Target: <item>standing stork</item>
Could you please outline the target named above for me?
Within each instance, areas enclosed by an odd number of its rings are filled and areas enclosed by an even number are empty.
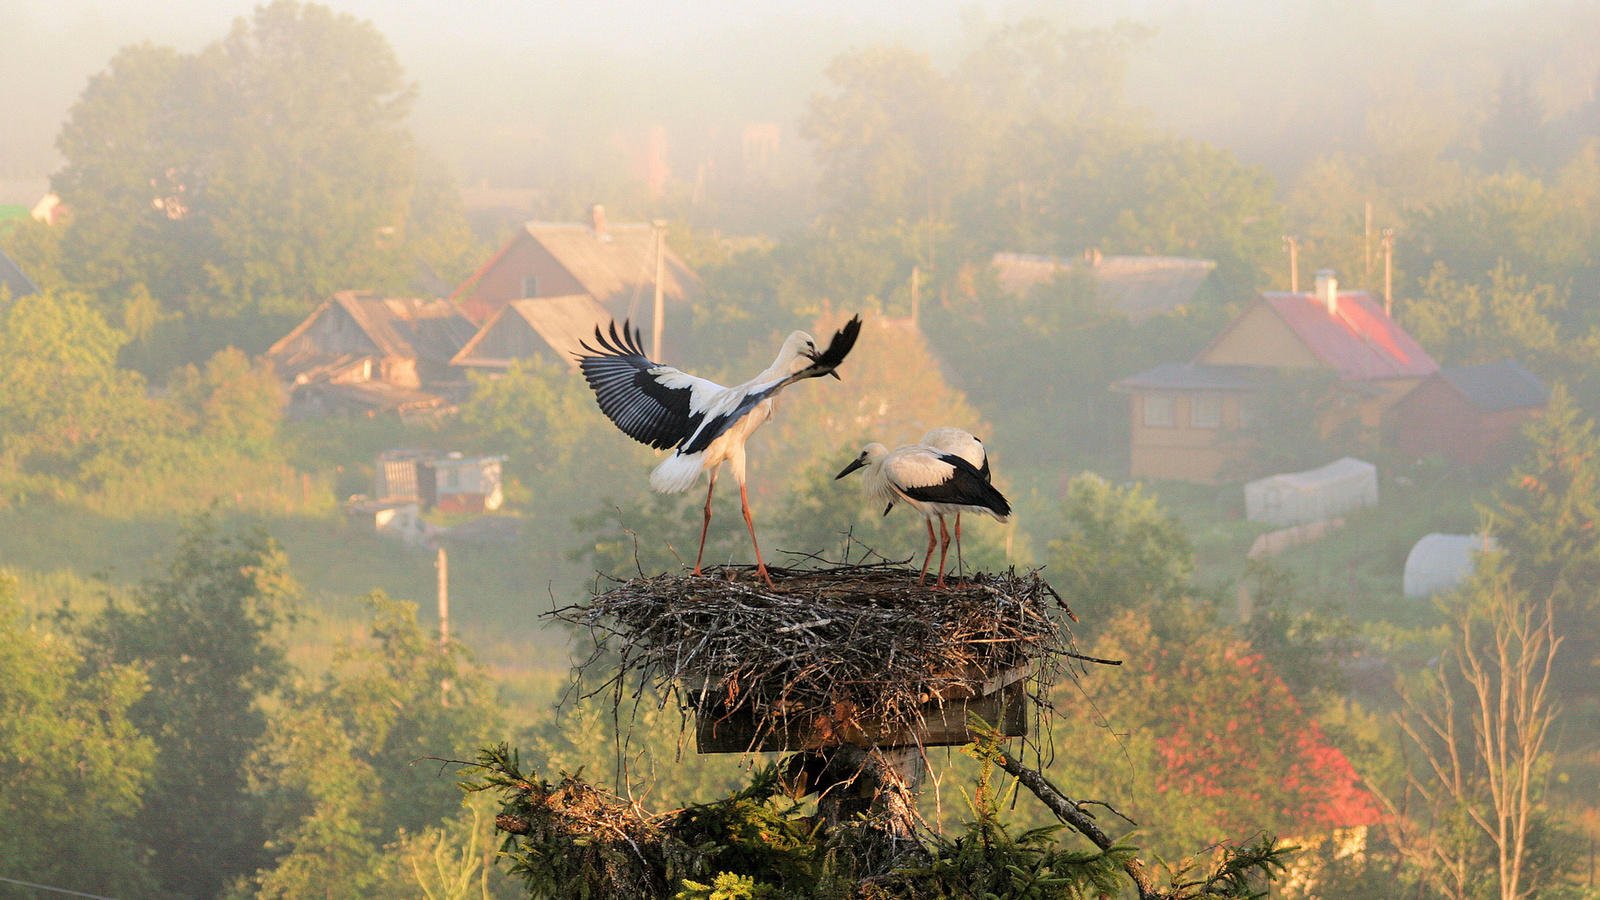
[[[799,330],[788,335],[771,366],[744,384],[726,387],[648,359],[641,350],[639,333],[624,322],[620,334],[614,321],[607,334],[595,327],[595,347],[583,342],[584,354],[578,354],[579,365],[603,413],[627,435],[656,449],[675,450],[651,472],[650,485],[656,492],[677,493],[690,489],[704,470],[710,473],[699,549],[693,574],[699,575],[712,510],[711,501],[720,464],[727,461],[739,486],[742,510],[755,550],[758,573],[770,588],[773,584],[759,550],[746,490],[745,442],[774,412],[776,395],[786,386],[800,380],[827,375],[839,378],[836,369],[854,345],[862,325],[858,315],[835,334],[826,350],[819,353],[811,336]]]
[[[973,466],[986,481],[992,482],[992,475],[984,444],[977,436],[960,428],[942,427],[929,430],[919,442],[942,453],[959,457]],[[961,540],[961,514],[958,510],[955,517],[954,538],[958,556],[958,572],[963,569]]]
[[[918,583],[924,583],[934,547],[937,542],[933,529],[933,519],[940,521],[941,549],[941,566],[935,588],[942,588],[950,536],[945,524],[945,515],[971,510],[989,514],[1004,524],[1011,512],[1009,503],[976,468],[960,456],[944,453],[922,444],[906,445],[890,451],[882,443],[867,444],[859,456],[836,476],[838,480],[859,469],[866,469],[865,489],[875,501],[889,504],[904,502],[924,517],[930,539]]]

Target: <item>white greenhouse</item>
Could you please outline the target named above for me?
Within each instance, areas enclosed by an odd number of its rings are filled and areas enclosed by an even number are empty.
[[[1378,498],[1376,466],[1348,456],[1316,469],[1276,475],[1247,483],[1245,487],[1246,515],[1248,520],[1280,526],[1289,526],[1327,520],[1361,507],[1376,505]]]
[[[1493,536],[1430,533],[1418,540],[1407,556],[1403,576],[1403,590],[1406,597],[1420,598],[1451,590],[1461,585],[1474,572],[1477,554],[1497,549],[1497,544]]]

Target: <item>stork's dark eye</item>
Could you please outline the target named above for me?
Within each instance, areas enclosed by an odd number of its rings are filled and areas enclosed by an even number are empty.
[[[807,348],[812,350],[816,349],[813,341],[807,341]]]

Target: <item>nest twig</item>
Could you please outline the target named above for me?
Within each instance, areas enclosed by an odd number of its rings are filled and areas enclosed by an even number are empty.
[[[764,737],[825,721],[834,733],[916,735],[930,705],[981,696],[1025,669],[1030,693],[1040,701],[1077,660],[1099,661],[1076,653],[1067,621],[1073,613],[1037,571],[982,573],[937,592],[919,584],[916,573],[896,563],[830,564],[808,570],[771,569],[777,588],[771,591],[738,567],[707,578],[670,574],[624,580],[587,601],[553,610],[548,616],[587,631],[594,650],[577,668],[581,697],[610,693],[617,703],[650,695],[726,719],[744,713],[756,724],[749,749],[757,749]],[[598,674],[601,681],[584,690],[581,678]]]

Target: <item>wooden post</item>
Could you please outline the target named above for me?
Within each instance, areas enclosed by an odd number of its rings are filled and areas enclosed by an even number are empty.
[[[446,549],[442,545],[437,548],[436,560],[438,613],[439,619],[439,645],[441,652],[447,652],[449,637],[448,557]],[[447,678],[441,681],[440,689],[441,705],[448,706],[448,697],[451,686],[451,680]]]
[[[1395,232],[1394,228],[1390,227],[1382,230],[1382,243],[1384,255],[1384,307],[1386,315],[1392,316],[1392,288],[1393,256]]]
[[[874,856],[886,862],[922,855],[925,851],[915,835],[917,821],[916,798],[924,767],[921,751],[915,747],[896,747],[867,749],[851,745],[801,755],[807,762],[820,763],[819,781],[811,786],[820,791],[816,807],[825,828],[832,829],[866,815],[870,831],[864,837]]]
[[[664,230],[667,223],[660,218],[652,221],[654,230],[655,242],[654,305],[653,314],[652,360],[657,361],[661,360],[661,345],[664,326]]]
[[[1364,267],[1363,288],[1370,286],[1373,265],[1372,250],[1372,243],[1373,227],[1372,223],[1373,211],[1372,204],[1369,200],[1364,202],[1364,222],[1363,243]]]
[[[911,320],[914,327],[919,322],[920,300],[920,267],[914,264],[911,276]]]
[[[449,636],[448,558],[446,549],[442,545],[437,548],[436,557],[437,587],[437,605],[439,621],[439,643],[442,648],[448,644]]]

